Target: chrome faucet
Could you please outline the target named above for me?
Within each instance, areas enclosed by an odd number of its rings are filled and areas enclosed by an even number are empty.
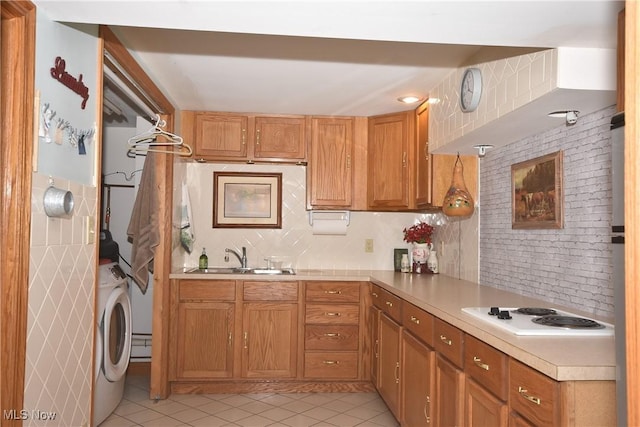
[[[229,253],[231,253],[238,259],[241,264],[242,269],[243,268],[247,268],[247,264],[246,247],[242,247],[242,255],[241,257],[239,253],[232,249],[226,248],[225,251],[226,255],[225,256],[225,262],[229,262]]]

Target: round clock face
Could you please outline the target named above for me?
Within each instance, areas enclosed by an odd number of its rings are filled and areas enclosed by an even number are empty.
[[[477,107],[479,103],[482,90],[482,82],[481,73],[478,68],[469,68],[464,72],[461,84],[460,103],[462,111],[467,112],[474,111]]]

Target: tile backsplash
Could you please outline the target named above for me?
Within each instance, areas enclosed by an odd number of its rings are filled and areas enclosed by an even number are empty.
[[[195,267],[203,246],[207,248],[210,266],[235,266],[239,262],[232,256],[228,264],[224,263],[225,248],[239,249],[246,246],[249,266],[265,266],[267,256],[288,256],[292,258],[297,269],[347,269],[386,270],[393,269],[393,249],[410,247],[403,239],[402,230],[421,219],[434,224],[441,224],[433,237],[437,240],[441,236],[446,239],[445,252],[441,257],[441,272],[456,277],[461,270],[464,277],[477,282],[477,235],[470,239],[458,239],[459,231],[465,232],[477,230],[477,218],[466,221],[464,227],[449,222],[440,214],[399,213],[391,212],[351,212],[347,235],[314,235],[309,220],[309,214],[306,210],[306,170],[303,166],[282,165],[210,164],[189,163],[176,169],[176,181],[185,180],[189,189],[195,235],[194,251],[190,255],[178,247],[174,253],[174,267]],[[235,229],[212,228],[213,212],[213,171],[256,172],[283,172],[282,229]],[[373,239],[374,249],[372,253],[365,252],[365,239]],[[465,250],[458,251],[458,243],[465,245]],[[466,223],[476,223],[470,228]],[[436,249],[440,246],[436,240]]]

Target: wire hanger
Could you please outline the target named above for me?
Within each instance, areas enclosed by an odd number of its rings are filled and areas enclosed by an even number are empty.
[[[193,152],[191,147],[183,142],[183,138],[175,134],[169,132],[162,129],[167,123],[156,114],[157,121],[155,125],[147,131],[132,137],[128,140],[128,144],[127,157],[134,157],[137,155],[144,155],[148,152],[156,152],[168,154],[177,154],[181,156],[190,156]],[[179,150],[168,150],[149,148],[152,147],[175,147]]]

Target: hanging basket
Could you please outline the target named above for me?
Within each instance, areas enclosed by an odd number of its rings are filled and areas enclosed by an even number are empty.
[[[472,215],[474,211],[474,201],[465,184],[463,173],[463,165],[458,153],[454,167],[452,179],[450,187],[445,196],[442,206],[443,213],[450,217],[468,217]]]

